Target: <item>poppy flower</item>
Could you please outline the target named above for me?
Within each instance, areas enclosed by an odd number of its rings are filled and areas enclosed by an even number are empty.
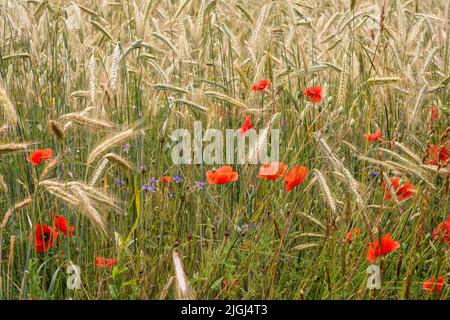
[[[433,230],[432,239],[434,240],[439,237],[440,238],[442,242],[449,244],[450,244],[450,214],[447,218],[447,221],[445,221],[439,224],[437,229]]]
[[[390,233],[387,233],[381,240],[381,245],[379,239],[370,244],[368,250],[366,258],[370,263],[374,263],[377,257],[382,256],[383,256],[400,248],[400,244],[392,239]]]
[[[400,179],[397,177],[395,177],[390,179],[390,183],[395,193],[397,198],[401,201],[403,201],[409,198],[415,194],[416,192],[413,185],[408,181],[407,181],[403,184],[400,187]],[[384,200],[388,201],[392,200],[392,196],[389,190],[384,181],[382,181],[381,184],[384,190],[385,194]]]
[[[95,262],[96,266],[101,267],[105,267],[107,262],[106,263],[106,258],[100,257],[96,257]]]
[[[54,244],[54,242],[58,235],[58,230],[49,226],[42,224],[37,224],[35,227],[35,242],[36,250],[38,253],[42,253],[49,250]]]
[[[358,228],[354,228],[354,229],[349,231],[346,236],[345,239],[345,241],[351,244],[353,242],[353,238],[355,235],[355,237],[359,235],[360,234],[360,230]]]
[[[287,174],[284,180],[285,184],[285,188],[287,192],[291,190],[296,186],[300,184],[304,179],[307,176],[308,170],[306,167],[300,166],[296,166]]]
[[[48,161],[52,159],[52,157],[53,151],[50,149],[44,149],[40,150],[37,150],[33,151],[31,155],[27,159],[29,162],[36,166],[37,165],[44,161]]]
[[[249,130],[253,127],[251,123],[251,116],[248,116],[244,121],[244,122],[239,131],[241,135],[243,135]]]
[[[238,180],[238,173],[233,171],[232,167],[228,166],[224,166],[215,170],[211,170],[206,172],[206,179],[209,184],[224,184]]]
[[[372,142],[379,141],[379,142],[383,141],[382,137],[381,136],[381,130],[377,130],[375,133],[371,134],[365,134],[365,138],[367,141]]]
[[[433,278],[425,280],[422,287],[424,291],[426,291],[428,294],[433,295],[437,292],[438,294],[441,290],[442,291],[444,283],[444,279],[445,278],[441,277],[436,281],[436,278],[433,277]]]
[[[270,163],[266,163],[264,164],[260,167],[258,177],[263,178],[269,179],[270,180],[274,180],[279,177],[283,175],[287,169],[286,165],[280,162],[274,162]]]
[[[106,267],[111,268],[115,265],[117,264],[117,260],[112,258],[97,257],[95,260],[95,262],[97,266],[103,268],[101,267]]]
[[[75,230],[74,226],[70,226],[69,227],[68,222],[65,217],[61,216],[57,216],[54,221],[55,221],[55,226],[58,230],[62,232],[65,237],[67,236],[71,237],[73,236],[74,228]]]
[[[228,282],[227,278],[224,278],[223,281],[223,287],[226,289],[228,286]],[[238,283],[238,280],[237,279],[232,282],[232,287],[233,289],[237,287]]]
[[[428,160],[427,163],[428,164],[432,165],[445,164],[450,157],[450,142],[448,142],[445,146],[433,145],[428,148],[427,153]]]
[[[164,176],[161,178],[161,182],[164,184],[168,184],[174,180],[169,176]]]
[[[270,88],[271,86],[270,80],[264,79],[252,85],[251,90],[255,92],[263,92],[266,88]]]
[[[110,268],[117,264],[117,260],[113,258],[109,259],[107,259],[107,267]]]
[[[413,186],[412,183],[408,182],[405,182],[398,190],[396,194],[397,198],[401,201],[403,201],[413,196],[416,191]]]
[[[322,94],[323,90],[321,86],[313,86],[304,90],[304,95],[309,97],[309,101],[312,103],[316,103],[320,102],[322,98]]]

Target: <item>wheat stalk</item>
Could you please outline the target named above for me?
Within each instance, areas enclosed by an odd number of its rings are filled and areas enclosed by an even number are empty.
[[[8,94],[4,85],[3,81],[0,80],[0,109],[3,109],[5,115],[10,124],[14,125],[18,122],[18,118],[16,110]]]
[[[33,201],[34,200],[30,197],[29,197],[17,203],[6,212],[3,218],[2,222],[0,226],[0,229],[4,229],[6,226],[8,222],[14,211],[25,207],[32,203]]]
[[[174,265],[175,279],[176,288],[175,295],[178,300],[191,300],[195,299],[195,293],[186,275],[180,258],[178,252],[174,251],[172,255],[173,265]]]
[[[79,199],[79,203],[78,207],[80,210],[87,218],[93,222],[94,226],[98,227],[104,234],[106,232],[106,228],[103,219],[99,213],[92,205],[88,197],[84,191],[77,185],[71,185],[71,189],[74,193]]]
[[[323,193],[324,197],[328,203],[329,206],[334,216],[336,216],[336,206],[334,198],[332,196],[331,192],[325,179],[323,175],[319,170],[315,169],[313,170],[315,176],[316,176]]]
[[[87,160],[87,164],[90,164],[96,160],[100,155],[101,154],[107,150],[113,147],[121,144],[129,139],[136,134],[136,129],[134,128],[130,128],[123,131],[104,140],[96,147],[94,149],[89,155]]]
[[[48,123],[53,134],[61,141],[65,140],[64,139],[64,127],[60,125],[57,121],[53,120],[49,120]]]
[[[129,171],[130,171],[133,169],[133,165],[127,160],[126,159],[121,157],[116,154],[112,153],[109,153],[104,156],[104,157],[113,163],[117,165],[124,170]]]
[[[94,186],[97,182],[100,177],[103,173],[106,168],[107,164],[108,166],[109,160],[105,158],[103,159],[102,159],[96,169],[92,175],[91,179],[89,183],[90,186]]]
[[[115,92],[117,88],[117,84],[118,72],[119,64],[121,56],[120,53],[120,42],[117,42],[116,46],[115,46],[113,51],[112,58],[110,76],[110,81],[111,89],[114,93]]]
[[[96,85],[95,84],[96,79],[95,72],[95,58],[94,51],[93,49],[89,63],[88,69],[89,71],[89,92],[91,106],[92,105],[96,104],[95,103]]]
[[[366,207],[365,203],[358,190],[360,187],[357,181],[353,177],[349,171],[345,167],[342,163],[334,154],[331,149],[323,138],[319,132],[314,132],[314,136],[316,140],[322,148],[329,159],[338,171],[342,172],[346,180],[348,185],[351,192],[354,196],[357,203],[360,209],[365,211]]]
[[[72,113],[64,115],[59,119],[69,120],[72,123],[76,123],[76,124],[90,128],[94,130],[111,130],[115,128],[115,125],[104,120],[96,119],[85,115],[80,113]]]
[[[17,152],[26,151],[28,150],[29,144],[25,143],[12,143],[8,144],[0,144],[0,155]]]

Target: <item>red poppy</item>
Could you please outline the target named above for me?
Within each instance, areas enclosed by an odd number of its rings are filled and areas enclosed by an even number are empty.
[[[96,265],[99,267],[106,267],[111,268],[115,265],[117,264],[117,260],[113,258],[111,258],[97,257],[95,260]]]
[[[392,187],[392,188],[396,194],[397,198],[401,201],[403,201],[409,198],[415,194],[416,192],[413,185],[408,181],[407,181],[400,186],[400,179],[397,177],[396,177],[389,179]],[[383,180],[381,184],[384,190],[385,194],[384,200],[388,201],[392,200],[392,196],[389,190],[384,181]]]
[[[58,230],[62,232],[65,237],[67,236],[71,237],[73,236],[74,228],[75,230],[74,226],[69,226],[66,218],[62,216],[57,216],[55,220],[55,226]]]
[[[345,239],[345,241],[351,244],[353,242],[353,238],[355,235],[355,237],[359,235],[360,234],[360,230],[358,228],[354,228],[354,229],[349,231],[346,236]]]
[[[309,170],[305,167],[301,166],[296,166],[287,174],[284,180],[285,184],[285,187],[286,191],[289,191],[302,182],[307,175]]]
[[[321,86],[313,86],[304,90],[304,95],[309,97],[310,102],[313,103],[317,103],[321,101],[322,97],[322,92],[323,90]]]
[[[447,221],[445,221],[439,224],[437,229],[433,230],[432,240],[433,239],[434,240],[438,237],[440,238],[442,242],[449,244],[450,244],[450,214],[447,218]]]
[[[101,257],[97,257],[95,260],[95,262],[96,266],[101,267],[105,267],[106,265],[106,258]]]
[[[211,170],[206,172],[206,179],[209,184],[224,184],[238,180],[238,173],[234,172],[231,166],[224,166],[215,170]]]
[[[252,85],[251,90],[255,92],[263,92],[266,88],[270,88],[271,86],[271,84],[269,80],[265,79]]]
[[[403,201],[411,197],[415,194],[416,191],[411,183],[407,181],[399,188],[396,194],[397,198],[401,201]]]
[[[32,152],[31,156],[27,158],[27,162],[28,161],[34,165],[38,165],[43,161],[48,161],[52,159],[52,157],[53,151],[50,149],[43,149],[41,150],[36,150]]]
[[[444,279],[445,278],[441,277],[436,281],[436,278],[433,277],[433,278],[425,280],[422,287],[428,294],[433,295],[437,292],[438,294],[441,290],[442,291],[444,283]]]
[[[244,122],[239,131],[241,135],[243,135],[249,130],[253,127],[251,123],[251,116],[248,116],[244,121]]]
[[[107,259],[107,267],[110,268],[117,264],[117,260],[113,258],[109,259]]]
[[[431,106],[430,110],[431,120],[432,123],[436,121],[438,119],[439,115],[439,109],[435,106]]]
[[[283,175],[287,169],[286,165],[280,162],[274,162],[270,163],[266,163],[264,164],[260,167],[258,177],[263,178],[269,179],[270,180],[274,180],[279,177]]]
[[[371,134],[365,134],[365,137],[367,141],[372,142],[379,141],[379,142],[383,141],[382,137],[381,136],[381,130],[377,130],[375,133]]]
[[[164,184],[168,184],[172,182],[174,180],[169,176],[164,176],[161,178],[161,182]]]
[[[58,230],[49,226],[42,224],[37,224],[35,227],[35,242],[36,250],[39,254],[40,253],[47,251],[54,245],[54,242],[58,235]]]
[[[426,163],[432,165],[445,164],[450,157],[450,141],[443,146],[435,145],[429,147],[427,151],[427,157],[429,157],[429,159]]]
[[[387,233],[381,240],[381,246],[379,240],[379,239],[370,244],[368,250],[366,259],[371,263],[374,263],[377,257],[379,256],[383,256],[400,248],[400,244],[392,239],[390,233]]]
[[[224,278],[223,281],[223,287],[226,289],[228,286],[228,282],[227,278]],[[233,289],[237,287],[238,283],[238,280],[237,279],[233,281],[232,287]]]

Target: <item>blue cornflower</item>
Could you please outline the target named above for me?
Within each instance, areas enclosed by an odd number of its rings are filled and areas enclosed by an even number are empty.
[[[123,179],[119,178],[114,178],[114,184],[120,187],[121,186],[125,185],[125,181]]]
[[[196,184],[199,189],[204,189],[205,185],[205,182],[203,181],[197,181]]]
[[[182,180],[182,178],[180,176],[176,175],[173,177],[173,179],[175,183],[183,181]]]

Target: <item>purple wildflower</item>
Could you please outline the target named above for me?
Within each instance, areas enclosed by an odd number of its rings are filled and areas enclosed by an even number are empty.
[[[153,185],[143,184],[142,187],[142,189],[146,191],[147,193],[154,192],[155,192],[155,186]]]
[[[198,188],[202,190],[202,188],[203,190],[205,186],[205,182],[203,181],[197,181],[196,184]]]
[[[290,257],[287,255],[283,255],[280,257],[280,261],[283,263],[289,264],[290,260]]]
[[[182,178],[180,176],[176,175],[173,177],[173,179],[175,183],[183,181],[182,180]]]
[[[125,185],[125,181],[123,179],[119,178],[114,178],[114,184],[120,187]]]

